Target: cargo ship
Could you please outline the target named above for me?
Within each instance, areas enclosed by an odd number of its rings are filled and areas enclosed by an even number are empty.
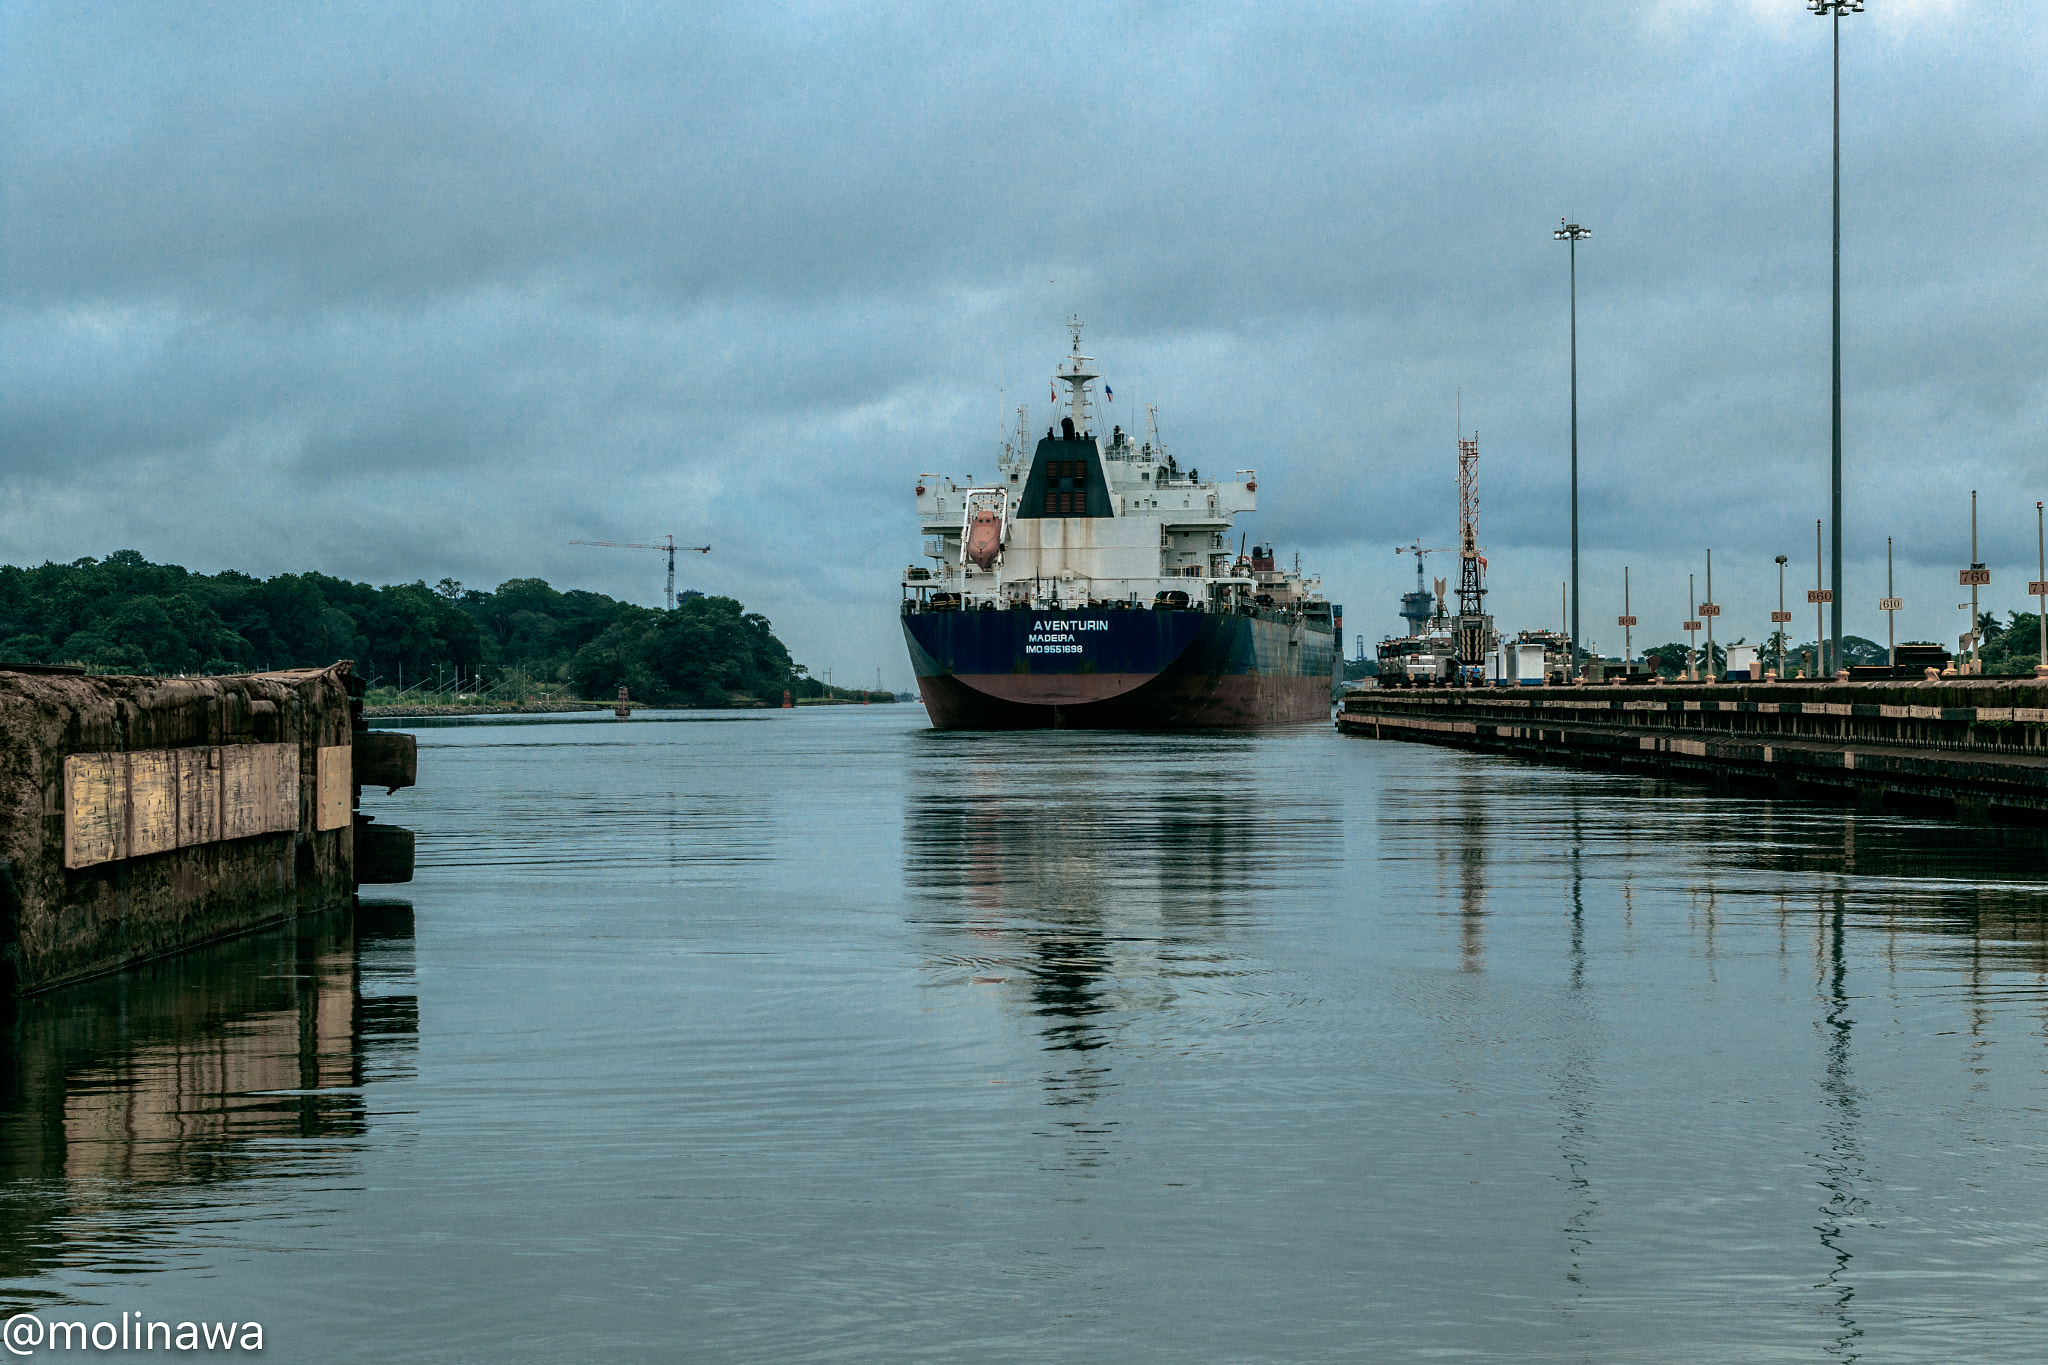
[[[1274,548],[1233,533],[1235,516],[1256,511],[1257,470],[1206,479],[1180,462],[1159,440],[1156,409],[1147,409],[1147,433],[1140,439],[1113,424],[1106,440],[1096,435],[1095,362],[1081,351],[1082,321],[1069,319],[1072,346],[1053,376],[1069,388],[1056,424],[1033,443],[1027,408],[1019,408],[1015,437],[1004,440],[991,481],[922,475],[915,496],[926,561],[903,571],[902,624],[921,695],[935,728],[1240,729],[1328,721],[1340,663],[1343,609],[1324,600],[1319,579],[1280,565]]]

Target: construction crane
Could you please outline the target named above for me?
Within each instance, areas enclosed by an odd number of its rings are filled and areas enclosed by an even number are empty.
[[[1418,538],[1413,545],[1396,547],[1396,553],[1410,553],[1415,556],[1417,571],[1417,589],[1412,593],[1403,595],[1401,616],[1410,623],[1410,637],[1424,635],[1426,623],[1432,618],[1431,595],[1425,587],[1424,562],[1427,554],[1456,552],[1457,547],[1422,547]]]
[[[645,549],[661,551],[667,556],[667,574],[665,600],[667,609],[673,611],[675,607],[675,556],[679,550],[709,554],[711,546],[694,547],[676,545],[674,535],[668,535],[660,542],[604,542],[581,540],[572,540],[570,544],[614,548]]]
[[[1463,437],[1461,428],[1458,438],[1458,479],[1461,546],[1459,550],[1461,565],[1458,593],[1460,605],[1456,628],[1459,662],[1466,669],[1479,670],[1496,644],[1492,618],[1483,613],[1483,571],[1487,563],[1478,544],[1476,526],[1479,499],[1477,486],[1478,436],[1476,430],[1470,440]]]

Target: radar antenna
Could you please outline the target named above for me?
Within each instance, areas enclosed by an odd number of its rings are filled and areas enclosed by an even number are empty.
[[[1087,385],[1099,375],[1092,357],[1080,353],[1081,332],[1086,322],[1077,315],[1070,315],[1067,322],[1072,338],[1072,351],[1056,373],[1056,380],[1070,384],[1069,412],[1078,436],[1089,430],[1090,402]]]

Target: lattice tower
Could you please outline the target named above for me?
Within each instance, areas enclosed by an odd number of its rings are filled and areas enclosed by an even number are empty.
[[[1471,439],[1459,437],[1458,477],[1461,567],[1459,593],[1461,615],[1479,615],[1483,612],[1482,599],[1485,591],[1481,581],[1482,558],[1476,535],[1476,521],[1479,502],[1477,486],[1478,441],[1476,432]]]

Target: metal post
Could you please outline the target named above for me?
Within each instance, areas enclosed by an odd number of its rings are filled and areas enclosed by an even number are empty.
[[[1815,666],[1815,678],[1826,677],[1824,604],[1816,600],[1816,626],[1817,632]],[[1816,594],[1824,590],[1822,556],[1822,522],[1816,519]]]
[[[1981,671],[1981,642],[1979,636],[1979,601],[1977,584],[1973,581],[1971,587],[1971,602],[1969,623],[1970,673],[1974,675]],[[1977,491],[1972,489],[1971,538],[1971,568],[1982,568],[1978,556]]]
[[[1632,662],[1632,627],[1624,626],[1625,638],[1625,646],[1623,663],[1625,670]],[[1624,565],[1624,617],[1631,615],[1629,600],[1629,567]],[[2044,655],[2044,661],[2048,661],[2048,655]]]
[[[1570,487],[1570,591],[1568,629],[1571,645],[1569,660],[1575,666],[1579,640],[1579,527],[1577,489],[1578,457],[1578,426],[1576,370],[1576,242],[1591,235],[1590,230],[1561,219],[1560,229],[1554,232],[1553,238],[1568,241],[1570,261],[1570,390],[1571,412]]]
[[[1703,612],[1705,620],[1708,646],[1705,658],[1707,677],[1709,681],[1717,681],[1717,672],[1714,660],[1714,614]],[[1707,606],[1715,606],[1711,578],[1711,548],[1706,551]]]
[[[1835,594],[1830,610],[1832,663],[1835,669],[1841,669],[1842,627],[1842,429],[1841,328],[1841,271],[1839,29],[1840,5],[1835,8],[1833,28],[1834,46],[1833,180],[1832,327],[1832,423],[1831,458],[1832,492],[1831,501],[1832,533],[1830,582]]]
[[[1698,680],[1697,653],[1695,646],[1696,635],[1691,626],[1692,609],[1696,604],[1694,597],[1694,575],[1688,574],[1688,610],[1687,614],[1688,658],[1687,681],[1693,682]]]
[[[1570,637],[1567,601],[1567,584],[1560,583],[1560,607],[1561,633],[1566,636],[1566,644],[1564,670],[1560,681],[1569,683],[1574,673],[1574,656],[1576,652],[1576,641]]]
[[[2040,578],[2035,585],[2037,600],[2037,624],[2039,643],[2039,661],[2036,669],[2037,677],[2048,677],[2048,541],[2043,534],[2043,502],[2037,499],[2037,556]]]
[[[1779,597],[1778,612],[1773,616],[1778,640],[1778,663],[1777,676],[1779,683],[1787,680],[1785,660],[1786,627],[1789,623],[1789,614],[1785,608],[1785,568],[1788,562],[1788,556],[1780,555],[1775,559],[1779,572]]]
[[[1838,671],[1842,666],[1842,531],[1841,230],[1840,167],[1840,18],[1843,12],[1861,13],[1864,0],[1809,0],[1809,9],[1817,15],[1833,18],[1832,304],[1831,501],[1833,539],[1831,580],[1834,590],[1830,613],[1833,665]]]
[[[1888,651],[1887,660],[1888,666],[1896,667],[1895,650],[1895,610],[1887,608],[1888,626]],[[1895,597],[1893,574],[1893,537],[1887,536],[1887,584],[1886,596],[1889,601]]]
[[[1570,580],[1572,587],[1569,631],[1571,644],[1569,659],[1575,665],[1579,639],[1578,596],[1577,587],[1579,576],[1579,526],[1577,488],[1578,460],[1578,427],[1576,381],[1576,278],[1575,264],[1576,242],[1575,238],[1569,246],[1570,264],[1570,365],[1571,413],[1570,492]]]

